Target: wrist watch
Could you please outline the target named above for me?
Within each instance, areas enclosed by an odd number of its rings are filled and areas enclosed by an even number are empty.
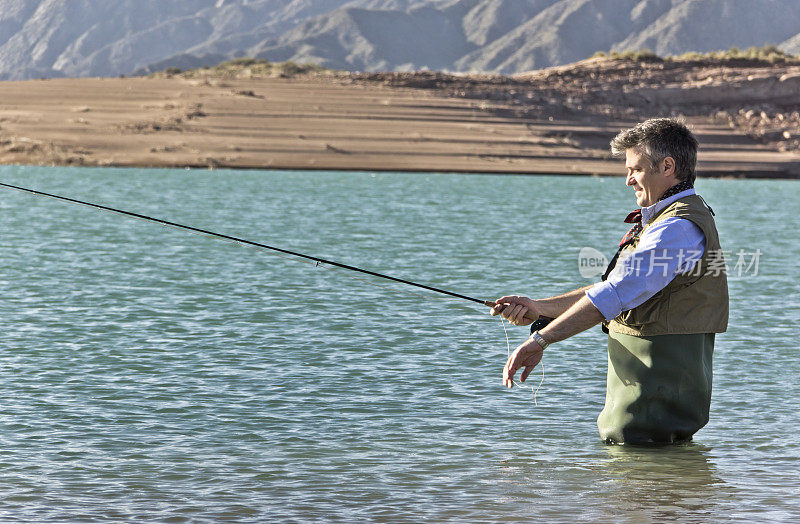
[[[530,338],[534,338],[533,339],[543,350],[546,349],[549,344],[539,332],[538,330],[532,333]]]

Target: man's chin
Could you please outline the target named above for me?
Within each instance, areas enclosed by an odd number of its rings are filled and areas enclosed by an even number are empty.
[[[648,198],[644,191],[637,193],[636,194],[636,201],[638,206],[641,207],[647,207],[653,204],[648,201]]]

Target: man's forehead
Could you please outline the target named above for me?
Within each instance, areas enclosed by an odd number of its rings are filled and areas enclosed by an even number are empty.
[[[639,148],[630,148],[625,151],[626,155],[626,166],[630,167],[634,167],[638,164],[643,160],[643,151]]]

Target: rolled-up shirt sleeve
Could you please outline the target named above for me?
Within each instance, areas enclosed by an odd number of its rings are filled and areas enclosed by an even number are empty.
[[[676,275],[692,271],[705,250],[705,237],[701,229],[688,219],[672,217],[657,222],[643,232],[636,248],[625,258],[620,257],[615,267],[606,280],[596,284],[586,291],[586,295],[608,322],[623,312],[632,309],[643,303],[665,287]]]

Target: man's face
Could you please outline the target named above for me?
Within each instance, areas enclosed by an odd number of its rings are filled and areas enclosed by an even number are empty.
[[[646,207],[656,203],[669,186],[665,177],[658,168],[653,168],[649,160],[642,151],[637,148],[626,149],[626,168],[627,172],[626,181],[626,185],[631,186],[635,192],[637,203],[640,207]]]

